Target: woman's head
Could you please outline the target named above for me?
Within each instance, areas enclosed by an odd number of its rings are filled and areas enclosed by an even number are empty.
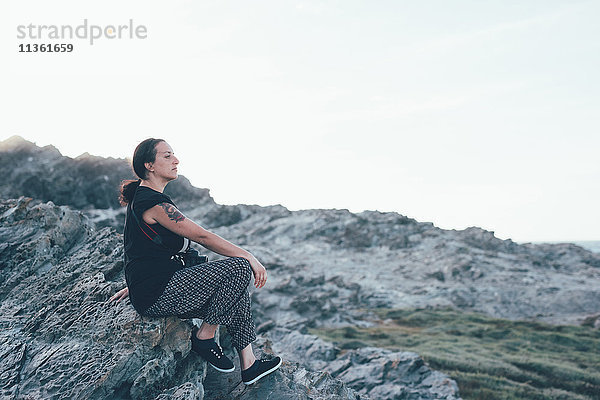
[[[162,139],[158,139],[150,138],[141,142],[135,149],[132,162],[134,171],[137,176],[141,179],[147,179],[149,170],[146,165],[148,163],[154,163],[156,159],[157,150],[156,145],[162,142],[166,142]]]
[[[135,149],[132,162],[133,172],[141,179],[135,180],[126,180],[122,182],[119,199],[122,206],[132,201],[134,193],[142,180],[154,179],[158,178],[159,181],[166,182],[177,178],[177,166],[179,162],[175,156],[171,147],[162,139],[149,138],[141,142]]]

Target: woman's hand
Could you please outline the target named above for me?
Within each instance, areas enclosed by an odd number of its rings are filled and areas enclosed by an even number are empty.
[[[117,300],[117,302],[119,302],[123,299],[129,296],[129,291],[128,287],[125,287],[125,288],[121,290],[114,295],[108,300],[110,301]]]
[[[267,273],[266,269],[256,258],[252,256],[249,260],[253,273],[255,281],[254,284],[256,288],[262,288],[266,284],[267,278]]]

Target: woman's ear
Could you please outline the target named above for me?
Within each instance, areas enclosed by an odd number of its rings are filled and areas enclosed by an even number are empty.
[[[153,163],[145,162],[147,163],[144,163],[145,168],[150,172],[154,172],[153,169]]]

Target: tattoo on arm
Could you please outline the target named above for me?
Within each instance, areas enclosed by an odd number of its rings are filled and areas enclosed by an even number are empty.
[[[160,206],[162,207],[169,218],[177,223],[178,222],[182,221],[186,218],[185,217],[178,209],[171,204],[167,203],[161,203]]]

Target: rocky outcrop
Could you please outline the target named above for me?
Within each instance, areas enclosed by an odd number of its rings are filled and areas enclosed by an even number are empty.
[[[359,394],[341,381],[333,377],[328,371],[312,371],[302,367],[299,363],[286,359],[280,368],[280,373],[261,381],[259,385],[248,387],[229,377],[210,368],[204,383],[205,393],[205,400],[240,399],[246,400],[259,399],[307,399],[322,400],[335,399],[364,400],[370,398]],[[260,334],[254,343],[258,348],[257,355],[262,357],[265,350],[270,353],[274,352],[271,341]],[[231,343],[226,338],[221,342],[226,350],[231,351]]]
[[[75,158],[65,157],[53,146],[39,147],[18,136],[14,136],[0,143],[0,165],[10,165],[0,182],[0,198],[15,198],[26,196],[43,201],[51,201],[58,205],[67,205],[85,212],[99,227],[111,226],[121,233],[123,225],[123,211],[118,202],[119,187],[122,180],[135,178],[130,162],[120,159],[98,157],[85,153]],[[194,188],[185,177],[180,176],[178,180],[171,183],[165,192],[183,204],[191,202],[196,206],[215,204],[207,189]]]
[[[127,301],[118,303],[106,301],[123,286],[122,237],[110,228],[96,229],[82,213],[50,203],[34,205],[30,198],[0,201],[0,374],[1,378],[0,399],[150,399],[209,399],[211,391],[205,389],[207,372],[206,363],[190,351],[191,322],[173,318],[141,318]],[[242,383],[237,370],[235,378],[228,376],[230,384],[245,399],[279,398],[284,399],[357,399],[362,398],[340,380],[326,373],[312,372],[286,361],[282,369],[273,374],[274,382],[247,388]]]
[[[309,328],[348,327],[369,327],[378,322],[372,308],[394,308],[450,306],[462,310],[483,312],[496,317],[597,326],[600,298],[600,256],[573,244],[521,244],[495,237],[494,233],[475,227],[459,230],[447,230],[394,213],[371,211],[352,213],[347,210],[314,210],[290,211],[279,205],[265,207],[245,205],[225,206],[214,203],[205,189],[197,189],[181,178],[167,186],[176,202],[187,216],[229,240],[250,250],[266,265],[270,275],[267,285],[259,291],[251,287],[253,308],[261,338],[289,362],[283,370],[294,376],[302,376],[306,385],[326,382],[337,377],[347,382],[336,395],[383,396],[408,398],[428,395],[432,398],[451,398],[458,396],[451,381],[423,366],[417,355],[382,350],[340,349],[309,334]],[[81,209],[89,219],[74,211],[65,211],[66,215],[78,215],[82,222],[73,234],[54,233],[45,239],[39,239],[57,217],[44,216],[46,205],[37,200],[5,208],[5,222],[15,221],[6,232],[7,243],[0,241],[0,257],[13,267],[1,271],[0,300],[19,305],[26,297],[14,299],[23,279],[33,280],[55,269],[59,260],[72,260],[73,253],[86,260],[76,247],[95,235],[117,238],[115,231],[96,230],[103,226],[121,227],[124,211],[93,191],[86,195],[78,176],[89,162],[94,163],[96,171],[105,171],[109,183],[102,191],[115,194],[119,181],[132,175],[126,161],[84,156],[73,159],[63,157],[52,147],[40,148],[19,138],[0,143],[0,158],[16,165],[32,164],[11,173],[0,185],[0,194],[19,196],[28,192],[21,182],[37,175],[47,177],[47,183],[34,193],[42,198]],[[121,269],[117,239],[96,255],[113,260],[94,272],[103,274],[107,292],[117,290]],[[17,343],[27,343],[27,335],[22,342],[11,342],[10,365],[21,366],[28,354]],[[15,306],[2,315],[28,318],[39,313],[42,322],[49,311],[34,307],[32,314]],[[171,382],[165,378],[171,394],[178,390],[183,393],[189,388],[188,381]],[[104,208],[83,205],[72,199],[88,196]],[[59,168],[61,177],[44,175],[44,166]],[[26,213],[28,220],[39,219],[35,229],[26,227],[34,222],[18,222]],[[22,236],[20,244],[9,238],[19,236],[24,228],[31,236]],[[189,352],[173,358],[176,363],[189,358]],[[301,384],[293,380],[278,386],[282,388]],[[229,380],[228,389],[243,396]],[[60,185],[51,184],[55,178],[60,179]],[[125,382],[132,382],[137,378],[129,376]],[[403,371],[411,371],[409,380]]]
[[[186,215],[233,242],[258,249],[264,248],[285,262],[302,268],[304,276],[310,279],[323,275],[325,279],[343,277],[346,282],[359,285],[369,307],[405,307],[450,306],[470,311],[484,312],[496,317],[515,319],[535,319],[552,323],[582,323],[584,319],[597,313],[600,300],[600,254],[590,252],[574,244],[521,244],[495,237],[493,232],[473,227],[458,231],[439,229],[429,222],[419,222],[399,214],[370,211],[352,213],[347,210],[305,210],[292,212],[279,205],[266,207],[242,205],[226,206],[216,204],[205,189],[194,188],[183,176],[168,185],[166,189]],[[111,226],[121,232],[125,209],[117,207],[117,189],[121,180],[133,176],[128,161],[83,155],[74,159],[63,157],[53,146],[39,147],[19,137],[13,137],[0,143],[0,163],[20,166],[10,169],[0,184],[0,197],[17,197],[23,195],[81,209],[98,227]]]
[[[432,371],[418,354],[411,352],[398,352],[372,347],[363,347],[353,350],[343,351],[313,335],[305,334],[283,328],[272,328],[267,335],[273,342],[272,348],[280,355],[310,370],[323,370],[342,380],[359,393],[374,399],[406,399],[413,398],[458,399],[458,388],[456,382],[438,371]]]
[[[277,265],[295,263],[293,273],[283,270],[274,272],[267,291],[273,293],[294,287],[299,272],[303,279],[341,280],[346,285],[355,285],[361,307],[387,307],[392,308],[449,306],[468,311],[482,312],[500,318],[538,320],[551,323],[580,324],[587,316],[598,313],[600,301],[600,255],[573,244],[522,244],[496,238],[493,233],[474,226],[461,231],[439,229],[431,224],[407,220],[394,213],[365,212],[357,214],[336,210],[308,210],[286,213],[275,206],[254,213],[236,224],[214,228],[215,232],[235,242],[244,244],[258,252],[265,248],[264,257]],[[362,245],[354,247],[344,243],[344,237],[355,237],[362,231]],[[327,225],[338,226],[337,232],[345,232],[332,239],[328,236]],[[360,231],[360,218],[368,218],[374,226]],[[327,219],[327,215],[338,215],[337,223]],[[356,303],[339,299],[331,298],[347,305]],[[202,222],[202,216],[199,212],[194,218]],[[396,233],[406,241],[393,237]]]
[[[81,213],[51,204],[31,206],[28,197],[0,203],[0,266],[0,302],[3,378],[2,397],[10,398],[146,398],[160,394],[166,388],[187,382],[201,383],[206,370],[204,365],[188,355],[190,327],[184,322],[175,318],[152,320],[142,320],[130,305],[105,302],[122,283],[119,277],[123,266],[120,239],[109,227],[97,232]]]

